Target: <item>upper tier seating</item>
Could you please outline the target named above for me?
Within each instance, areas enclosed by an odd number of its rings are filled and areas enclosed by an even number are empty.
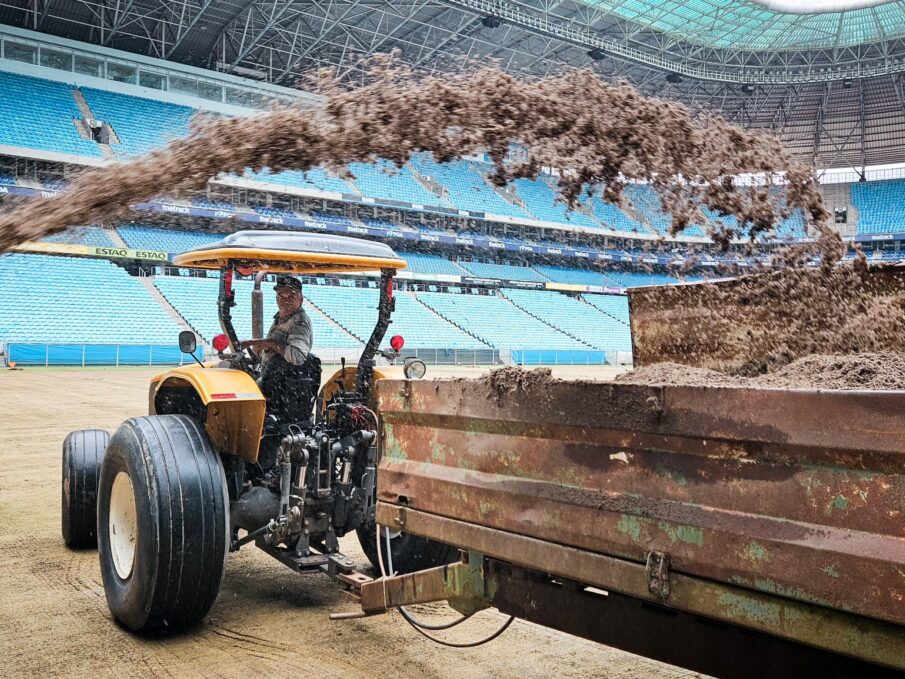
[[[468,161],[455,161],[441,165],[425,154],[420,154],[412,158],[412,164],[420,174],[444,185],[448,191],[447,198],[451,204],[461,209],[522,218],[530,218],[530,216],[518,206],[508,202],[491,187],[480,170],[480,164]]]
[[[606,275],[616,281],[622,287],[634,287],[651,285],[674,284],[680,281],[676,278],[665,274],[628,271],[607,270]]]
[[[365,163],[353,163],[349,165],[349,169],[355,177],[355,182],[361,194],[372,197],[403,201],[419,205],[434,206],[450,206],[447,201],[433,194],[422,186],[406,166],[399,168],[389,161],[380,160],[373,164]]]
[[[387,347],[390,337],[396,334],[403,335],[407,347],[414,349],[439,348],[486,349],[486,345],[433,313],[409,295],[397,292],[395,310],[390,328],[384,339],[383,345]],[[347,330],[365,342],[369,338],[376,322],[379,293],[377,288],[360,288],[345,286],[306,285],[304,291],[306,297]]]
[[[898,233],[905,231],[905,179],[860,183],[851,184],[851,194],[853,203],[859,211],[858,233],[875,234]]]
[[[547,182],[543,176],[534,180],[524,179],[516,179],[514,183],[517,194],[527,208],[538,220],[550,222],[595,228],[599,228],[599,224],[583,213],[571,210],[562,202],[557,200],[558,194]]]
[[[315,189],[344,194],[353,194],[357,192],[350,184],[320,168],[315,168],[306,171],[288,170],[277,173],[266,171],[259,173],[247,173],[246,177],[252,180],[293,186],[305,189]]]
[[[601,272],[581,269],[541,265],[533,265],[533,269],[552,281],[570,284],[613,287],[620,285],[615,280],[608,278]]]
[[[43,242],[69,244],[81,244],[102,247],[111,247],[115,245],[106,230],[96,227],[74,227],[57,234],[40,239]]]
[[[208,341],[221,332],[217,312],[217,303],[219,279],[172,276],[159,276],[155,278],[155,286],[192,326],[200,334]],[[334,325],[309,303],[302,304],[311,319],[316,355],[317,347],[330,348],[359,348],[360,343]],[[246,280],[235,280],[234,285],[237,305],[231,309],[233,323],[241,340],[251,338],[251,295],[254,282]],[[277,310],[272,284],[264,283],[264,332],[268,331]]]
[[[435,255],[410,252],[397,252],[408,264],[408,270],[414,273],[429,274],[468,275],[470,273],[448,259]]]
[[[660,209],[660,198],[656,191],[646,184],[630,184],[625,187],[624,193],[634,206],[636,212],[643,216],[645,221],[657,232],[664,235],[668,234],[672,221],[671,216]],[[700,225],[693,224],[681,232],[681,236],[698,237],[706,236],[705,232]]]
[[[589,346],[561,332],[524,311],[501,296],[436,293],[417,293],[418,300],[429,306],[445,318],[474,334],[493,347],[499,349],[548,349],[588,349]]]
[[[195,231],[181,231],[140,226],[121,226],[116,230],[129,247],[133,248],[162,251],[176,254],[188,251],[198,247],[211,244],[223,238],[225,234]]]
[[[0,257],[0,342],[36,342],[110,344],[121,343],[174,345],[180,328],[151,296],[139,280],[108,260],[53,256],[16,254]]]
[[[111,146],[117,156],[124,157],[141,155],[151,150],[164,146],[168,141],[188,135],[188,124],[195,110],[189,107],[128,95],[89,88],[80,88],[91,110],[98,119],[111,125],[121,144]]]
[[[591,200],[594,212],[597,219],[604,225],[615,231],[630,233],[647,233],[651,231],[642,224],[630,217],[618,207],[610,203],[604,202],[600,196],[594,195]]]
[[[609,351],[631,351],[631,336],[627,326],[579,299],[554,291],[509,289],[505,289],[501,292],[516,305],[593,348]]]
[[[101,157],[102,153],[95,142],[80,137],[72,119],[82,118],[72,93],[72,87],[67,84],[0,71],[0,145],[16,146],[91,157]]]
[[[544,277],[536,271],[528,267],[509,264],[486,263],[476,262],[464,262],[460,261],[459,265],[475,276],[479,277],[542,282],[547,281]]]
[[[584,300],[593,305],[610,316],[626,325],[629,325],[630,319],[628,300],[628,296],[616,295],[608,295],[592,294],[588,293],[583,295]]]

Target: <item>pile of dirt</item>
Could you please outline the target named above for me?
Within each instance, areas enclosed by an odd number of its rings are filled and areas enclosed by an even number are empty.
[[[641,367],[620,375],[616,378],[617,382],[655,386],[715,386],[850,390],[905,390],[905,354],[889,352],[879,352],[850,355],[810,355],[796,360],[771,374],[748,377],[729,375],[716,371],[671,363],[659,363]]]
[[[477,152],[486,152],[496,167],[490,179],[501,186],[518,177],[535,177],[542,167],[560,168],[559,193],[571,206],[591,189],[611,202],[620,203],[627,177],[647,181],[659,192],[664,210],[672,214],[674,232],[694,223],[709,224],[715,240],[726,244],[733,236],[753,236],[769,230],[793,209],[801,209],[807,224],[822,233],[827,219],[811,168],[795,163],[777,138],[762,133],[745,131],[707,113],[694,114],[680,104],[645,98],[627,84],[609,85],[589,70],[567,70],[543,79],[521,79],[490,66],[456,74],[419,75],[384,56],[372,61],[366,84],[350,91],[328,77],[318,80],[324,98],[322,107],[295,105],[248,118],[203,118],[193,121],[192,134],[144,157],[82,173],[60,194],[29,201],[0,217],[0,253],[23,241],[49,236],[70,226],[114,223],[130,214],[130,206],[160,195],[177,196],[203,189],[210,179],[222,173],[242,174],[246,170],[306,170],[320,165],[340,170],[351,162],[384,158],[401,165],[417,152],[430,152],[440,163]],[[784,182],[779,187],[735,185],[732,177],[749,171]],[[527,151],[522,159],[505,164],[513,142]],[[708,220],[701,208],[736,217],[725,221]]]
[[[530,370],[514,366],[509,366],[492,370],[478,379],[487,386],[498,402],[502,400],[507,394],[517,391],[523,391],[539,385],[548,384],[556,380],[552,376],[551,368],[538,368]]]
[[[750,382],[757,386],[796,388],[856,390],[905,390],[905,354],[886,352],[878,353],[863,353],[855,355],[812,355],[796,360],[775,373],[752,378]]]

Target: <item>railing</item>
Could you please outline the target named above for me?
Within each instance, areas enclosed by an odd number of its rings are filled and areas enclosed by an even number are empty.
[[[182,353],[176,346],[151,344],[15,343],[7,343],[4,351],[0,351],[7,363],[28,366],[130,366],[183,365],[195,362],[191,355]],[[417,357],[429,365],[468,366],[518,365],[523,366],[546,365],[610,365],[631,363],[631,353],[595,350],[528,350],[404,348],[401,357],[391,363],[402,365],[405,357]],[[338,365],[343,357],[350,365],[357,363],[362,348],[317,348],[315,352],[324,365]],[[211,356],[210,349],[200,347],[196,353],[200,359]]]
[[[135,344],[7,343],[5,350],[7,364],[49,366],[126,366],[181,365],[194,362],[190,355],[182,353],[179,348],[171,345]]]

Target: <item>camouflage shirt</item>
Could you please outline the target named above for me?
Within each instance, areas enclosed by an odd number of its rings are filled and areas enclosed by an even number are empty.
[[[298,311],[288,318],[281,320],[278,312],[274,317],[274,321],[267,335],[267,339],[275,341],[285,346],[281,355],[288,363],[298,366],[302,365],[305,361],[313,343],[313,336],[311,322],[309,317],[304,310],[300,307]],[[264,351],[263,362],[265,366],[274,352]]]

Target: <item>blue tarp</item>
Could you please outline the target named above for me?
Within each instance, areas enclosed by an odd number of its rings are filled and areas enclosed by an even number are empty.
[[[166,345],[112,345],[90,344],[31,344],[9,343],[7,347],[7,361],[22,365],[167,365],[193,362],[192,356],[181,352],[178,347]]]

